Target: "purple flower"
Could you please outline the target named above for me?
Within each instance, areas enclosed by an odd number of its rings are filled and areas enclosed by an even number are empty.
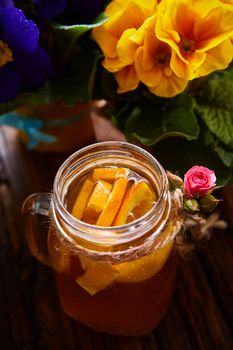
[[[6,102],[15,98],[21,89],[33,89],[38,88],[43,84],[45,80],[52,72],[52,64],[49,56],[47,52],[39,46],[39,32],[35,23],[31,20],[27,20],[23,12],[17,8],[11,7],[0,8],[0,102]]]
[[[49,19],[63,12],[65,8],[67,1],[68,0],[32,0],[36,5],[38,13],[42,18]]]
[[[14,1],[12,0],[0,0],[0,8],[7,7],[13,7],[14,5]]]

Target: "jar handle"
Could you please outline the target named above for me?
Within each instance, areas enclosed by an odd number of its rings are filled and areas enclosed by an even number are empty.
[[[26,236],[27,244],[33,256],[37,258],[39,261],[48,266],[51,266],[51,263],[48,251],[47,245],[48,227],[45,227],[44,223],[49,223],[49,219],[45,221],[45,217],[50,218],[50,213],[51,193],[35,193],[27,197],[22,206],[21,212],[25,216],[26,222]]]

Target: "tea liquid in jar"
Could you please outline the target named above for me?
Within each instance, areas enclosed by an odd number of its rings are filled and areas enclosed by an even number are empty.
[[[133,237],[133,231],[131,227],[152,212],[160,196],[159,190],[150,178],[136,169],[109,163],[111,164],[95,167],[70,181],[64,200],[67,211],[80,222],[89,227],[96,228],[96,237],[101,239],[101,232],[105,233],[109,230],[116,230],[115,236],[105,239],[104,244],[96,243],[94,238],[91,242],[85,240],[85,236],[77,237],[66,227],[59,227],[65,231],[65,237],[61,238],[57,233],[55,226],[51,225],[48,241],[48,247],[55,273],[59,296],[64,310],[73,318],[97,330],[104,331],[115,334],[130,335],[144,334],[154,328],[158,323],[166,310],[174,285],[176,265],[176,254],[173,238],[165,244],[141,253],[134,249],[138,246],[142,245],[155,229],[152,225],[148,231],[142,236],[138,235],[129,241],[126,240],[116,244],[121,226]],[[170,235],[173,227],[170,222],[162,232],[163,238]],[[69,242],[70,237],[82,249],[77,251]],[[164,216],[169,215],[166,210]]]

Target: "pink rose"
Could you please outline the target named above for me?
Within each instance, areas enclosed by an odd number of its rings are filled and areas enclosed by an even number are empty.
[[[205,195],[210,189],[216,185],[216,177],[214,171],[202,166],[197,166],[197,165],[192,167],[192,168],[188,170],[184,177],[184,192],[186,197],[188,198],[197,197],[201,197]]]

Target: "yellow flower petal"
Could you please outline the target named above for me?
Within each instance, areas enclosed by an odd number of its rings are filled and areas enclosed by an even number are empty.
[[[171,63],[171,67],[174,72],[180,77],[186,80],[191,80],[195,78],[200,76],[199,72],[199,68],[202,64],[204,61],[206,57],[206,53],[194,53],[188,62],[186,63],[182,61],[175,51],[172,51]]]
[[[226,9],[224,10],[223,5],[219,8],[213,9],[207,17],[197,22],[195,30],[195,35],[198,39],[197,46],[197,51],[202,52],[208,50],[215,47],[228,38],[233,34],[233,12]]]
[[[233,46],[229,38],[227,40],[220,44],[216,47],[212,49],[207,51],[206,59],[205,60],[202,66],[200,67],[199,72],[200,76],[204,76],[208,74],[209,74],[217,69],[218,70],[227,68],[227,67],[232,60],[233,56]]]
[[[155,34],[155,30],[156,16],[152,16],[145,22],[147,22],[145,26],[143,25],[142,27],[144,26],[144,35],[141,37],[142,41],[141,46],[143,46],[143,50],[140,59],[140,64],[143,70],[148,71],[152,69],[154,65],[155,61],[155,59],[154,54],[160,42],[156,39]]]
[[[219,64],[219,59],[213,55],[212,57],[213,61],[208,64],[210,68],[202,68],[203,65],[207,66],[206,56],[208,51],[218,46],[224,41],[233,37],[233,13],[231,5],[224,5],[218,0],[205,1],[201,0],[162,0],[159,5],[158,10],[158,17],[156,25],[156,34],[158,39],[166,43],[171,47],[173,52],[171,62],[171,66],[175,73],[186,80],[190,80],[206,73],[217,69],[224,66]],[[229,53],[226,52],[226,60],[229,64]]]
[[[117,92],[120,93],[131,91],[137,88],[139,84],[139,79],[136,73],[134,66],[127,66],[120,71],[115,74],[115,77],[118,84],[118,88]]]
[[[164,74],[168,77],[172,76],[173,72],[174,73],[170,67],[166,67],[164,70]]]
[[[106,57],[102,63],[105,68],[110,72],[114,73],[120,70],[126,66],[127,65],[120,61],[118,57],[111,59],[113,58],[110,58]]]
[[[116,48],[117,43],[117,39],[114,35],[107,31],[102,27],[98,27],[93,30],[92,35],[93,39],[97,42],[106,57],[107,56],[113,58],[117,57]]]
[[[133,64],[135,55],[136,49],[139,47],[135,43],[130,40],[130,38],[136,31],[135,27],[124,31],[120,39],[117,44],[116,49],[118,56],[120,61],[127,65]]]
[[[230,5],[232,5],[233,7],[233,0],[218,0],[225,4]]]
[[[134,2],[136,4],[140,7],[144,9],[144,12],[149,11],[149,14],[157,8],[157,4],[156,0],[115,0],[110,2],[105,11],[107,14],[112,16],[112,15],[121,10],[125,10],[128,5],[130,2]]]
[[[161,78],[161,72],[158,68],[158,67],[153,64],[150,70],[146,70],[144,69],[143,60],[143,55],[144,51],[142,46],[141,48],[138,49],[135,61],[135,67],[137,74],[139,78],[143,83],[149,87],[152,87],[158,84]]]
[[[120,11],[115,14],[115,15],[111,17],[111,19],[104,24],[105,31],[106,30],[110,32],[119,39],[124,31],[130,28],[138,28],[143,22],[145,18],[142,10],[138,5],[133,2],[129,2],[128,5],[124,11]]]
[[[157,16],[152,16],[148,18],[147,18],[143,23],[137,30],[134,35],[131,36],[131,39],[135,44],[142,45],[145,37],[145,33],[150,25],[151,27],[151,22],[154,22],[154,20],[156,17]]]
[[[149,87],[150,91],[157,96],[170,98],[175,96],[180,93],[183,92],[186,87],[188,83],[188,81],[177,76],[176,76],[174,72],[170,77],[166,76],[166,74],[163,74],[159,83],[159,84],[153,87]]]

